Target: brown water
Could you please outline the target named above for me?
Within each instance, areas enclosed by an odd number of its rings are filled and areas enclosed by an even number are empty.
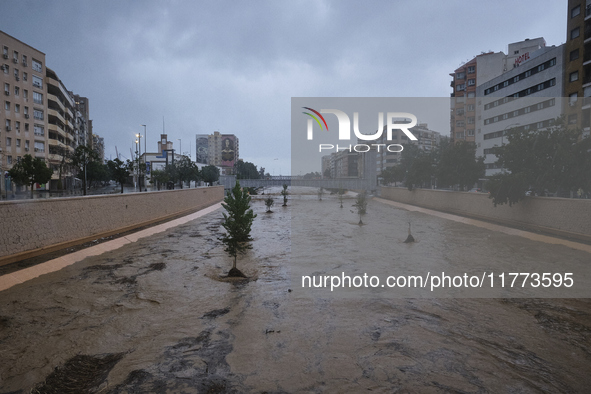
[[[591,385],[591,301],[587,299],[542,299],[398,298],[387,292],[360,291],[342,296],[323,290],[302,289],[295,273],[336,271],[326,251],[342,239],[360,232],[387,233],[397,242],[407,237],[405,227],[399,234],[381,222],[412,221],[416,243],[404,254],[454,261],[477,247],[484,256],[492,250],[507,261],[542,255],[578,261],[589,257],[584,252],[512,238],[481,229],[371,203],[362,227],[356,226],[357,218],[345,208],[341,215],[351,215],[332,228],[318,217],[318,204],[339,204],[325,195],[323,203],[305,197],[291,201],[288,209],[277,205],[269,215],[260,199],[252,203],[258,215],[253,226],[254,248],[238,260],[238,267],[252,279],[246,282],[221,280],[232,264],[219,241],[221,210],[189,223],[41,277],[0,293],[0,392],[27,392],[75,355],[124,354],[95,390],[106,393],[249,392],[451,392],[588,392]],[[292,259],[292,214],[295,220],[323,223],[310,229],[308,261]],[[341,263],[337,269],[362,272],[367,269],[355,257]],[[434,240],[443,239],[449,248],[438,250]],[[486,247],[475,240],[487,238]]]

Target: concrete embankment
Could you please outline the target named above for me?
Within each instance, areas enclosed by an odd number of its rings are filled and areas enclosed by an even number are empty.
[[[110,235],[131,230],[199,210],[221,201],[224,195],[223,186],[153,192],[67,198],[43,199],[0,202],[0,216],[2,224],[0,228],[0,265],[2,265]]]
[[[591,200],[541,197],[527,197],[522,201],[510,207],[506,205],[493,206],[492,200],[488,198],[488,194],[480,193],[441,191],[443,190],[417,189],[410,191],[405,188],[393,187],[381,187],[380,197],[394,201],[483,220],[491,221],[506,225],[523,228],[533,231],[541,231],[586,242],[591,242]]]

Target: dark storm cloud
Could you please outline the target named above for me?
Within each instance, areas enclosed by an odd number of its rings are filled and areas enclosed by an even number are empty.
[[[164,116],[167,133],[177,149],[182,138],[182,150],[188,152],[196,133],[235,133],[240,139],[240,156],[271,171],[273,167],[289,168],[290,144],[290,98],[294,96],[450,96],[448,73],[483,50],[506,51],[507,43],[544,35],[549,44],[560,44],[566,35],[566,1],[409,1],[310,1],[292,2],[270,1],[241,2],[191,1],[6,1],[0,2],[0,29],[46,53],[48,66],[55,70],[68,88],[89,98],[95,132],[105,138],[107,156],[114,155],[114,147],[128,157],[135,133],[143,132],[142,124],[148,124],[148,150],[154,151]]]

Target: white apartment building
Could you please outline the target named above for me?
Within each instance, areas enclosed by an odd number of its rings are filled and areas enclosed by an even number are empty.
[[[564,69],[563,64],[564,46],[542,47],[531,52],[526,51],[512,43],[509,47],[512,54],[513,67],[506,72],[478,86],[476,90],[477,98],[475,112],[476,131],[475,140],[477,148],[476,152],[477,156],[485,158],[486,176],[493,175],[503,170],[494,162],[498,161],[493,149],[507,142],[504,137],[507,130],[515,128],[523,130],[534,130],[550,126],[554,120],[564,112],[564,107],[562,98]]]

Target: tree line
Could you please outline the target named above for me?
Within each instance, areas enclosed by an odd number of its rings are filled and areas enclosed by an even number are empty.
[[[57,190],[63,190],[63,176],[69,169],[73,169],[82,183],[83,196],[87,194],[88,188],[108,184],[111,180],[117,182],[120,186],[122,194],[124,185],[129,182],[129,178],[134,172],[138,174],[140,190],[147,174],[146,164],[138,157],[133,160],[122,161],[118,158],[102,163],[97,152],[88,146],[80,145],[71,153],[64,149],[60,154],[62,159],[57,166],[58,177]],[[201,181],[211,184],[219,179],[219,169],[214,166],[205,166],[200,171],[196,164],[186,157],[181,158],[159,170],[154,170],[150,173],[152,182],[159,189],[178,184],[181,188],[192,181]],[[19,186],[30,186],[32,199],[34,184],[44,184],[50,181],[54,172],[42,158],[34,158],[27,153],[8,172],[13,182]]]

